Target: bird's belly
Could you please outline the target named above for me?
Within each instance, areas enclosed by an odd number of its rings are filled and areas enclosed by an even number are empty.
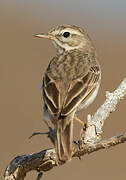
[[[83,101],[82,101],[78,107],[77,111],[79,111],[84,108],[86,108],[93,102],[97,95],[99,89],[100,83],[99,83],[94,91],[91,95],[90,97]]]

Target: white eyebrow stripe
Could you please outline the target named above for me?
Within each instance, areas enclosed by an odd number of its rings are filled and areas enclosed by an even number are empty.
[[[83,36],[82,35],[82,33],[77,30],[75,30],[70,28],[66,28],[62,30],[56,30],[52,32],[53,35],[62,34],[65,32],[70,32],[71,34],[75,34]]]
[[[82,33],[77,30],[75,30],[70,28],[66,28],[61,31],[62,33],[67,32],[69,32],[73,34],[81,35],[82,37]]]

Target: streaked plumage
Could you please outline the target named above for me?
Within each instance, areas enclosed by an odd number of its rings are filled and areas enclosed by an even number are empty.
[[[44,109],[44,117],[46,120],[49,119],[51,120],[55,127],[57,132],[56,149],[57,153],[58,161],[63,163],[70,160],[72,155],[73,131],[73,120],[76,112],[82,109],[87,107],[88,105],[92,103],[96,96],[99,88],[101,76],[99,63],[97,61],[97,57],[95,49],[90,39],[85,31],[77,26],[72,26],[68,25],[66,26],[59,26],[53,29],[46,35],[40,34],[35,36],[48,38],[52,40],[57,49],[57,54],[51,61],[47,69],[43,79],[43,87]]]

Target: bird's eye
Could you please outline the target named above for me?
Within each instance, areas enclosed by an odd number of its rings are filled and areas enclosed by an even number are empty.
[[[66,38],[70,36],[70,33],[68,32],[64,32],[63,34],[63,38],[64,37]]]

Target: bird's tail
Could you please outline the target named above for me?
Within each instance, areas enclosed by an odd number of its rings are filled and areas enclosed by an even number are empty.
[[[69,116],[61,117],[57,120],[57,133],[56,150],[59,163],[64,163],[71,160],[72,156],[72,152],[73,148],[72,144],[73,142],[73,115],[67,115]]]

